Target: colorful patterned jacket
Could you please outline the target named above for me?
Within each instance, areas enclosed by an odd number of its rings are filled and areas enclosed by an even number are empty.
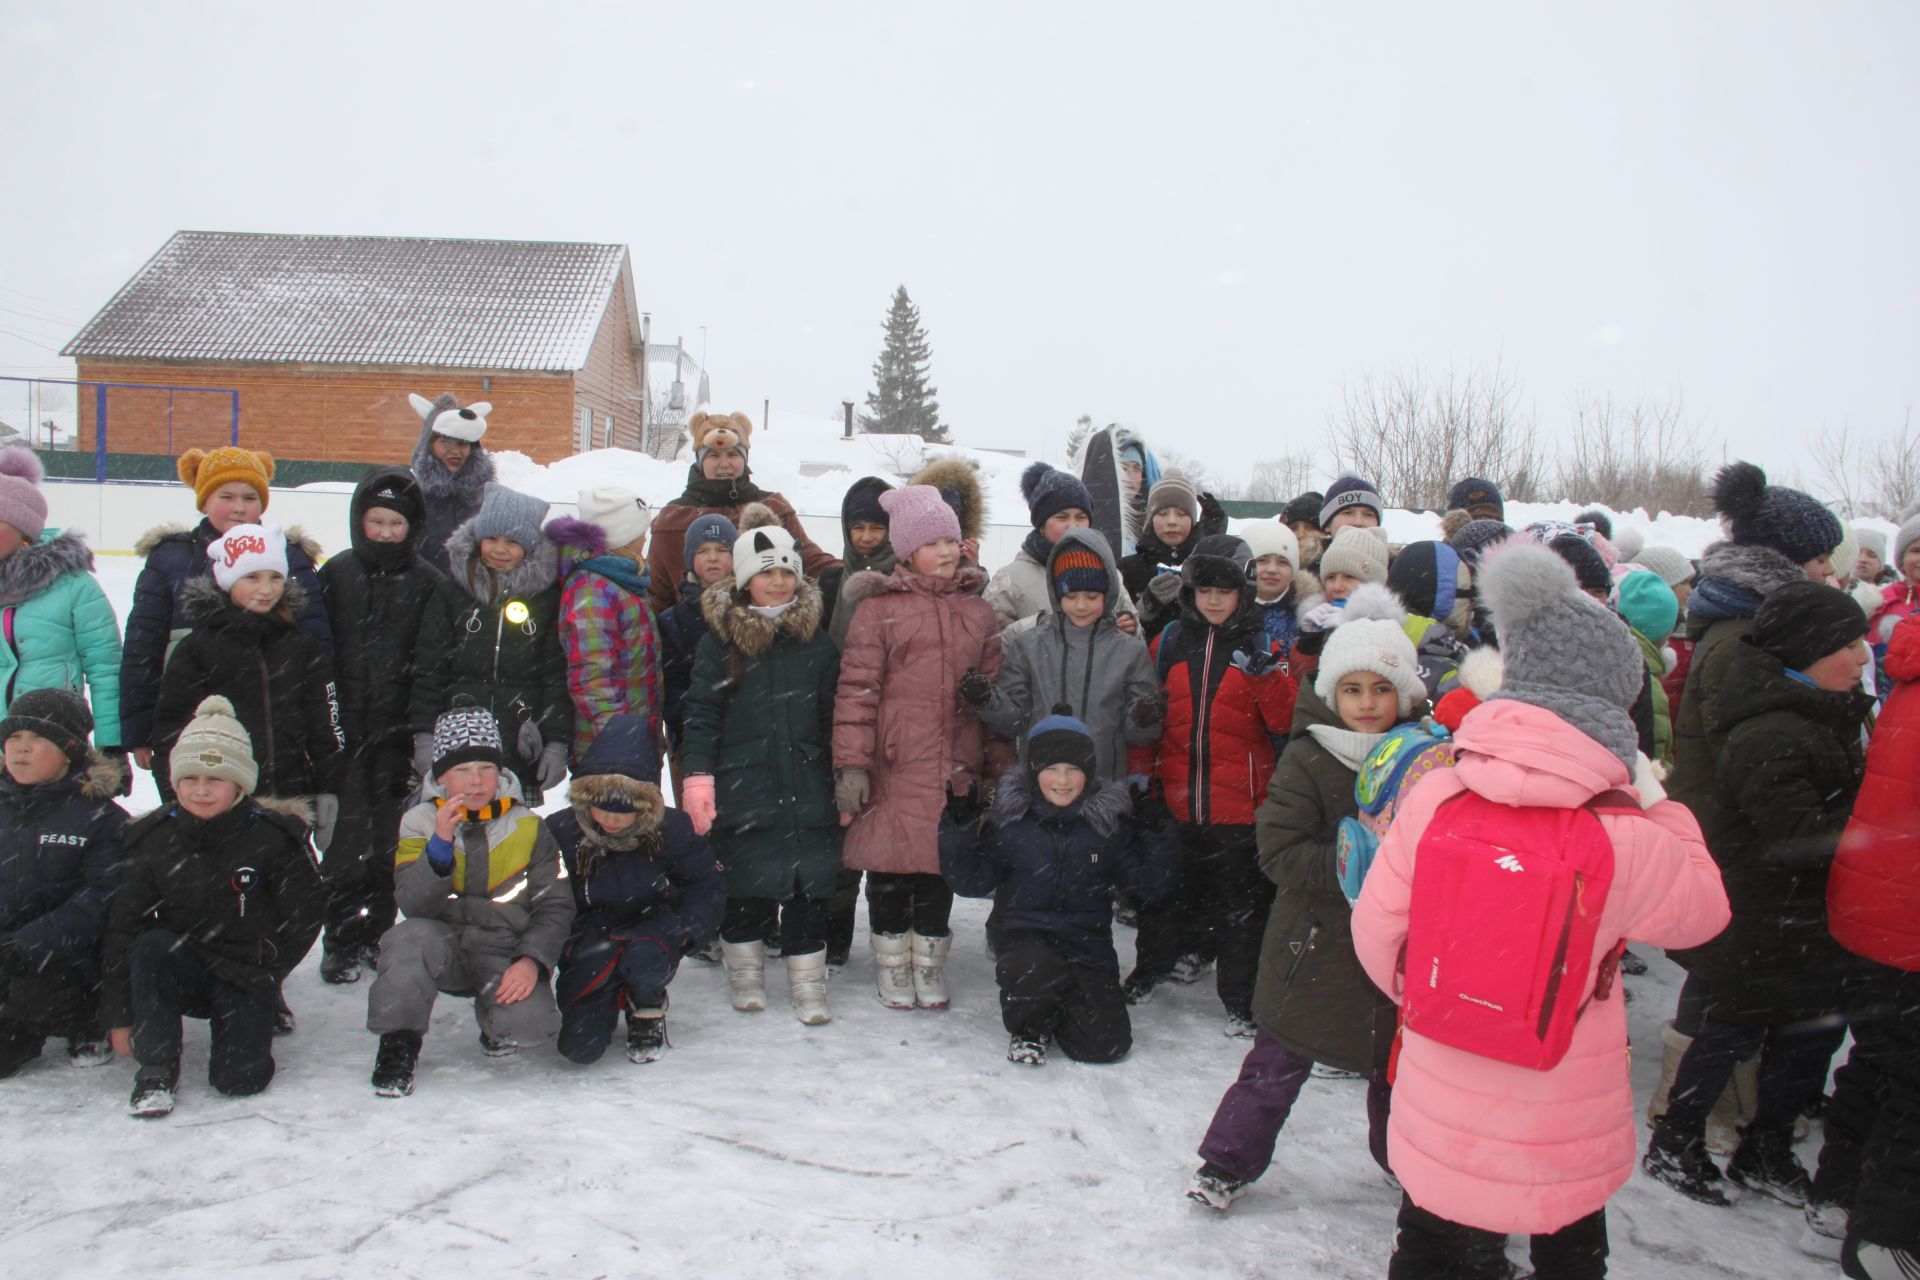
[[[657,734],[665,707],[655,622],[647,601],[649,586],[646,568],[626,555],[607,551],[605,534],[596,525],[563,516],[546,525],[546,536],[561,547],[563,583],[559,625],[566,653],[568,687],[575,715],[569,760],[577,762],[606,722],[617,713],[646,716]]]

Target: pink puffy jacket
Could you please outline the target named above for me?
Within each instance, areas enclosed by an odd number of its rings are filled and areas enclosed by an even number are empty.
[[[1549,1071],[1535,1071],[1446,1046],[1410,1032],[1403,1033],[1389,1128],[1389,1160],[1414,1203],[1453,1222],[1504,1233],[1549,1233],[1597,1211],[1631,1174],[1637,1150],[1624,1001],[1617,988],[1607,1000],[1593,1002],[1577,1024],[1566,1058]],[[1353,914],[1353,940],[1357,956],[1375,983],[1399,1002],[1415,853],[1439,806],[1466,788],[1500,804],[1573,807],[1611,789],[1632,787],[1624,764],[1596,742],[1548,710],[1498,699],[1476,708],[1460,726],[1458,767],[1433,775],[1408,797],[1382,842]],[[1661,798],[1639,815],[1602,815],[1600,821],[1615,846],[1615,872],[1583,989],[1592,991],[1602,957],[1623,938],[1676,948],[1704,943],[1727,925],[1730,913],[1719,874],[1689,809]]]
[[[900,565],[889,576],[865,571],[847,579],[838,608],[855,608],[841,658],[832,743],[833,766],[867,769],[871,786],[870,804],[846,831],[842,854],[846,867],[870,872],[939,874],[938,829],[949,785],[961,793],[980,779],[985,735],[975,711],[960,700],[956,687],[970,667],[995,678],[1003,661],[997,621],[981,594],[987,578],[978,568],[962,566],[953,578],[926,577]]]

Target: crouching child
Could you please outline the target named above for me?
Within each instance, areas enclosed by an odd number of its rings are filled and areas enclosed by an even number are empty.
[[[0,723],[0,740],[5,746],[5,778],[0,780],[0,1078],[11,1076],[39,1055],[48,1035],[66,1038],[68,1061],[75,1066],[98,1066],[111,1059],[99,1010],[99,956],[102,930],[117,877],[126,813],[113,801],[126,771],[91,750],[87,741],[94,722],[83,697],[66,689],[38,689],[16,696]]]
[[[592,1063],[603,1055],[623,1011],[627,1027],[627,1056],[637,1064],[656,1060],[666,1046],[667,990],[682,956],[703,949],[717,934],[726,903],[726,878],[709,845],[682,811],[667,808],[658,785],[662,765],[651,724],[643,715],[619,714],[608,721],[577,763],[569,792],[571,808],[553,817],[550,826],[565,864],[575,906],[572,932],[560,961],[557,984],[561,1017],[559,1051],[572,1062]]]
[[[540,816],[523,806],[518,778],[507,768],[498,722],[483,707],[455,707],[438,717],[433,737],[431,780],[422,787],[424,799],[403,817],[395,857],[396,904],[406,918],[383,936],[376,979],[369,992],[368,1028],[381,1036],[372,1082],[379,1097],[411,1094],[418,1055],[437,994],[472,997],[483,1052],[496,1058],[556,1037],[561,1022],[548,979],[569,934],[576,906],[562,878],[558,845]]]
[[[939,838],[942,874],[958,895],[995,898],[986,929],[995,952],[1003,1022],[1010,1035],[1009,1062],[1041,1066],[1052,1042],[1075,1061],[1103,1063],[1119,1060],[1131,1049],[1131,1027],[1111,934],[1111,897],[1116,887],[1150,903],[1171,893],[1181,864],[1178,832],[1163,802],[1151,792],[1134,804],[1124,783],[1095,781],[1095,743],[1087,725],[1066,715],[1053,715],[1035,725],[1026,742],[1026,768],[1002,774],[991,811],[983,817],[976,787],[950,795]]]
[[[209,697],[173,744],[169,759],[175,801],[127,826],[121,876],[104,935],[102,1004],[114,1051],[139,1062],[129,1110],[138,1118],[169,1115],[180,1075],[183,1016],[209,1019],[211,1030],[210,1084],[222,1094],[249,1095],[264,1091],[276,1071],[271,1051],[281,981],[299,964],[320,934],[326,894],[308,846],[310,809],[299,801],[253,800],[259,772],[249,738],[226,698]]]

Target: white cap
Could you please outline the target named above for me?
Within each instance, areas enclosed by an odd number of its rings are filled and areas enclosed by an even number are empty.
[[[207,554],[212,563],[213,576],[222,590],[230,590],[242,578],[257,571],[273,571],[286,578],[289,573],[287,542],[281,526],[245,524],[233,527],[225,534],[208,545]]]
[[[798,576],[803,575],[803,563],[791,534],[777,524],[753,528],[739,536],[733,547],[733,563],[737,586],[744,590],[753,576],[772,569],[786,568]]]
[[[600,528],[605,533],[609,549],[626,547],[644,537],[652,520],[652,511],[634,492],[618,486],[602,486],[580,490],[578,494],[579,518]]]
[[[1297,571],[1299,567],[1299,542],[1293,531],[1277,518],[1248,521],[1237,530],[1237,534],[1251,549],[1254,564],[1263,556],[1280,555]]]

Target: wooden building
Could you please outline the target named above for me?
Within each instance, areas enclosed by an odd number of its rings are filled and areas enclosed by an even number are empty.
[[[112,297],[61,353],[76,359],[80,381],[109,384],[102,413],[93,387],[80,387],[78,449],[92,453],[103,421],[108,454],[162,457],[230,442],[236,412],[241,445],[307,464],[307,477],[410,459],[420,425],[407,393],[491,401],[487,446],[521,451],[542,464],[591,448],[640,448],[644,439],[646,340],[626,246],[611,244],[184,232],[177,233]]]

